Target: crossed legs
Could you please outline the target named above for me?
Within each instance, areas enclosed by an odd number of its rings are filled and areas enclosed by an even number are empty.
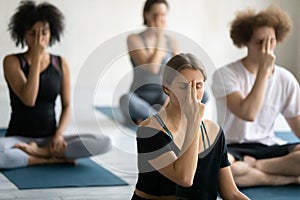
[[[243,161],[236,161],[230,153],[228,156],[231,163],[231,168],[236,184],[240,187],[246,187],[262,185],[275,185],[296,184],[300,184],[300,178],[299,180],[300,172],[300,146],[298,143],[290,153],[284,156],[272,158],[264,159],[256,159],[250,156],[245,155]]]
[[[76,135],[64,137],[67,142],[67,146],[64,152],[60,152],[58,157],[52,157],[50,151],[49,145],[51,141],[51,138],[40,138],[12,137],[6,137],[0,139],[0,168],[11,168],[24,167],[28,165],[48,164],[53,163],[75,163],[75,159],[84,157],[88,157],[104,153],[111,149],[111,142],[108,137],[103,135],[99,136],[93,135]]]
[[[69,161],[64,155],[64,152],[59,152],[60,156],[58,157],[52,157],[50,151],[50,147],[49,145],[41,147],[39,146],[38,145],[36,142],[32,141],[33,142],[27,143],[22,142],[20,143],[15,145],[15,148],[19,149],[26,153],[28,156],[28,165],[48,164],[55,163],[75,163],[75,161],[70,159]]]

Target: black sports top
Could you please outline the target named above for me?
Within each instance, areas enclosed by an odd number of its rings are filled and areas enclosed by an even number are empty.
[[[201,126],[202,140],[204,141],[205,136],[207,142],[204,146],[205,151],[204,151],[198,155],[198,162],[193,184],[191,187],[186,187],[178,186],[173,182],[162,175],[156,170],[152,166],[149,161],[169,151],[173,151],[177,156],[179,153],[179,148],[174,144],[172,135],[158,115],[153,115],[161,125],[167,134],[159,130],[147,127],[139,127],[137,133],[138,161],[139,176],[136,188],[139,190],[152,195],[160,196],[175,195],[188,199],[201,199],[208,200],[217,198],[218,188],[218,175],[221,168],[229,166],[230,164],[227,157],[227,151],[223,129],[220,128],[219,132],[213,144],[211,146],[210,144],[204,123],[202,121]]]
[[[135,187],[139,190],[151,195],[160,196],[167,196],[176,194],[176,184],[158,172],[148,161],[154,159],[163,154],[167,152],[172,151],[178,156],[180,150],[173,141],[173,136],[172,134],[161,119],[158,114],[154,115],[154,116],[159,123],[166,132],[166,133],[156,129],[147,127],[139,127],[137,131],[138,164],[139,174],[138,181]],[[208,149],[210,144],[208,136],[203,122],[202,121],[201,126],[202,140],[206,136],[208,143]]]
[[[9,84],[8,84],[10,99],[11,110],[12,109],[9,125],[7,131],[6,136],[12,136],[37,137],[43,137],[52,136],[55,134],[56,126],[55,103],[56,98],[61,93],[62,79],[63,75],[61,65],[61,58],[58,56],[50,55],[50,63],[46,69],[40,74],[40,82],[36,102],[34,107],[31,107],[24,105],[17,95],[14,93]],[[26,77],[28,77],[29,73],[29,65],[26,60],[23,54],[16,54],[20,62],[20,66]]]
[[[153,128],[145,127],[139,127],[137,131],[137,138],[138,160],[138,167],[139,171],[137,184],[136,185],[136,189],[137,189],[151,195],[160,196],[176,195],[176,183],[170,180],[161,174],[154,168],[152,166],[148,161],[156,158],[161,155],[167,152],[172,151],[178,156],[179,150],[177,146],[176,146],[171,137],[162,131]]]
[[[225,142],[225,137],[222,129],[220,128],[218,135],[213,144],[205,151],[199,154],[198,158],[198,162],[193,184],[191,187],[187,187],[177,186],[177,197],[183,197],[188,199],[207,200],[216,199],[218,192],[218,178],[219,170],[230,165],[227,155],[227,150]]]

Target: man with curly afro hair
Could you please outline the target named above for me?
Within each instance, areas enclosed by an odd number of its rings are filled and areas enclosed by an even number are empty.
[[[275,64],[275,57],[274,53],[277,43],[282,42],[290,32],[292,27],[292,22],[288,15],[282,10],[276,6],[271,6],[257,13],[252,10],[248,10],[240,12],[233,21],[231,25],[230,35],[233,42],[238,48],[247,47],[247,55],[243,58],[222,67],[215,72],[213,78],[213,92],[215,96],[218,110],[218,120],[220,124],[224,124],[226,139],[228,146],[229,158],[234,178],[238,186],[243,187],[262,185],[271,185],[300,184],[300,143],[296,143],[290,144],[274,135],[274,126],[276,117],[280,114],[282,114],[292,130],[299,139],[300,137],[300,91],[299,84],[293,75],[288,71],[282,67]]]

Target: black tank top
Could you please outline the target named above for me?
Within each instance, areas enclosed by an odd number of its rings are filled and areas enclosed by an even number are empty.
[[[56,127],[55,100],[60,93],[61,92],[62,80],[63,75],[61,65],[61,58],[58,56],[50,55],[50,63],[46,69],[40,74],[40,82],[36,102],[34,107],[31,107],[24,105],[17,95],[14,93],[9,84],[8,84],[10,99],[11,110],[12,110],[8,129],[7,130],[6,136],[11,136],[40,137],[46,137],[55,135]],[[26,60],[23,54],[16,54],[20,62],[20,66],[26,77],[28,77],[29,73],[29,65]]]

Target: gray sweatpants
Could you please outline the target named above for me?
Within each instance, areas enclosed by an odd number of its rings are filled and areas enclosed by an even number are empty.
[[[65,152],[65,157],[68,159],[75,159],[84,157],[88,157],[104,153],[108,151],[112,148],[111,141],[109,137],[102,135],[101,136],[88,134],[78,135],[65,136],[65,138],[67,145]],[[23,167],[27,166],[28,164],[29,155],[20,149],[13,147],[17,144],[22,142],[26,143],[35,142],[40,146],[46,146],[52,141],[52,137],[42,138],[31,138],[25,137],[14,136],[10,137],[0,137],[0,168],[5,169]]]

